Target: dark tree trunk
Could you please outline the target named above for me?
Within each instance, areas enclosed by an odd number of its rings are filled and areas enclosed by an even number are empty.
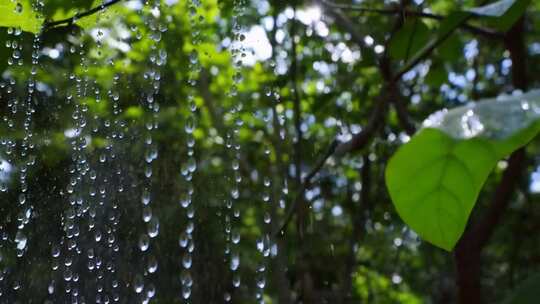
[[[470,250],[464,246],[456,248],[455,255],[457,271],[457,284],[459,288],[458,299],[459,303],[463,304],[466,303],[482,303],[481,297],[480,270],[480,251],[477,249]]]
[[[502,178],[488,209],[478,223],[466,231],[455,250],[455,259],[457,275],[458,299],[460,304],[476,304],[483,303],[481,285],[481,257],[483,248],[485,247],[508,206],[523,170],[525,162],[525,152],[523,148],[512,154]],[[526,59],[527,55],[524,42],[524,21],[523,16],[506,34],[504,38],[505,47],[509,51],[512,62],[512,84],[515,89],[527,90]]]

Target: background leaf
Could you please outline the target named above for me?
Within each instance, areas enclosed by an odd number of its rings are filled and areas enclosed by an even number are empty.
[[[392,39],[389,46],[389,54],[395,59],[406,59],[419,50],[429,41],[429,37],[430,31],[424,22],[417,19],[412,20],[408,20]]]
[[[407,69],[414,65],[417,60],[423,56],[425,52],[436,45],[440,42],[447,40],[452,32],[465,20],[471,15],[464,12],[457,11],[448,15],[441,23],[438,29],[434,35],[420,48],[415,52],[413,56],[408,60],[404,66],[404,69]]]
[[[502,0],[484,6],[468,9],[467,11],[476,15],[485,17],[488,26],[502,31],[506,31],[511,28],[514,23],[525,13],[527,7],[530,3],[530,0]]]
[[[514,4],[517,0],[503,0],[495,2],[482,6],[473,8],[466,10],[477,15],[486,16],[496,17],[500,17],[504,15]]]
[[[2,16],[0,19],[0,27],[20,27],[22,31],[36,33],[40,31],[43,20],[37,16],[28,0],[21,0],[16,2],[6,1],[0,1],[0,11],[2,11]]]

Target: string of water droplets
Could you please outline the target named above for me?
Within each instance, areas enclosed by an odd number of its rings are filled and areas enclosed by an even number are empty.
[[[103,96],[98,81],[87,78],[89,65],[84,43],[81,42],[69,52],[79,52],[82,74],[72,73],[69,78],[76,92],[68,94],[66,100],[73,108],[72,118],[73,128],[65,134],[70,139],[73,164],[70,168],[70,180],[62,195],[68,196],[69,205],[62,218],[65,235],[57,246],[53,246],[51,251],[54,258],[53,270],[60,270],[64,283],[52,282],[49,292],[53,295],[60,285],[73,302],[84,301],[79,263],[85,265],[89,272],[95,272],[96,283],[96,303],[107,303],[111,299],[116,302],[121,301],[118,294],[109,299],[105,291],[104,284],[111,284],[114,290],[120,285],[115,274],[107,278],[100,269],[104,265],[112,275],[115,270],[113,255],[118,249],[115,230],[118,225],[117,203],[112,194],[113,190],[123,192],[123,185],[114,190],[109,184],[116,176],[120,178],[123,174],[121,166],[116,167],[114,162],[116,158],[115,145],[121,142],[122,135],[116,131],[126,126],[118,117],[120,113],[118,87],[119,75],[115,75],[112,88],[107,92],[107,97],[112,104],[113,122],[94,116],[94,123],[100,126],[89,130],[88,106],[85,102],[88,91],[93,92],[95,100],[98,104]],[[146,233],[141,234],[138,245],[145,258],[144,269],[140,276],[134,278],[132,287],[143,302],[148,302],[156,293],[150,276],[157,270],[157,260],[151,255],[150,240],[159,234],[159,220],[152,212],[150,205],[155,199],[152,195],[152,164],[158,153],[152,134],[156,130],[159,107],[157,100],[161,76],[158,68],[166,61],[166,52],[158,47],[163,27],[159,22],[160,6],[159,1],[155,1],[151,10],[154,19],[145,20],[145,25],[151,29],[150,37],[154,42],[150,56],[150,67],[144,75],[151,87],[142,98],[151,119],[145,124],[144,151],[145,164],[142,196],[142,219],[148,225]],[[195,154],[196,106],[192,89],[188,97],[189,116],[185,125],[187,151],[188,157],[182,170],[187,183],[187,200],[180,201],[185,209],[186,221],[185,235],[181,237],[180,244],[185,251],[182,260],[182,297],[190,302],[193,282],[190,272],[195,246],[193,234],[195,226],[195,207],[193,203],[193,175],[197,169]],[[233,288],[240,287],[239,227],[240,223],[240,209],[238,204],[242,179],[240,172],[241,153],[238,134],[243,124],[241,102],[233,102],[229,115],[233,120],[233,127],[227,137],[227,148],[232,156],[232,186],[226,206],[232,216],[227,215],[226,232],[231,245],[227,250],[233,275]],[[242,80],[241,70],[244,51],[240,42],[244,39],[239,20],[243,13],[243,1],[234,1],[233,33],[234,37],[231,51],[234,63],[233,85],[229,93],[231,99],[238,100],[238,87]],[[257,299],[264,303],[265,274],[270,242],[267,228],[263,236],[257,243],[257,248],[262,252],[263,261],[257,269]],[[89,134],[97,134],[100,128],[106,137],[105,151],[99,157],[98,163],[92,168],[90,155],[87,150]],[[189,85],[194,88],[200,67],[199,59],[195,51],[190,57]],[[192,24],[194,46],[199,42],[197,24],[197,9],[200,5],[199,1],[192,0],[189,5],[195,11],[189,16]],[[273,186],[270,177],[266,175],[263,179],[264,190],[261,201],[270,203],[269,189]],[[31,97],[25,105],[29,119],[25,119],[24,124],[31,125]],[[25,138],[21,147],[31,147],[31,131]],[[267,224],[271,223],[271,217],[266,211],[262,220]],[[95,243],[84,243],[88,231]],[[33,91],[35,83],[31,77],[28,89]],[[270,149],[265,146],[264,152],[269,162]],[[228,303],[233,295],[228,293],[223,296]],[[99,38],[96,42],[100,53],[101,42]],[[108,167],[115,167],[110,172],[106,173]],[[89,230],[82,230],[85,223]],[[110,255],[104,252],[112,249]],[[21,180],[21,193],[24,184]],[[10,85],[15,86],[14,80]]]
[[[16,80],[11,75],[7,75],[6,78],[7,83],[2,82],[0,86],[3,90],[5,88],[7,104],[10,115],[4,115],[3,120],[7,126],[7,130],[14,132],[16,127],[14,120],[16,113],[17,115],[19,101],[16,97]],[[9,281],[10,275],[9,270],[2,262],[1,265],[0,281],[3,286],[2,290],[0,290],[0,295],[4,296],[9,292],[12,287],[15,291],[21,288],[16,282],[11,286]],[[6,164],[13,164],[16,159],[16,141],[8,138],[6,139],[2,139],[2,145],[5,146],[5,152]],[[19,32],[10,27],[7,30],[7,39],[5,43],[5,46],[11,53],[19,47],[19,42],[18,38]],[[7,247],[10,251],[10,236],[7,229],[7,221],[4,219],[2,227],[2,234],[1,238],[2,242],[2,248]],[[7,180],[5,184],[2,181],[1,192],[8,192]],[[13,64],[13,55],[12,55],[7,59],[7,64],[12,67]],[[11,35],[13,40],[9,40]],[[2,255],[2,261],[4,258]]]
[[[122,126],[118,118],[120,110],[118,105],[119,95],[116,91],[118,84],[119,77],[116,73],[113,77],[112,86],[108,91],[103,101],[99,82],[95,78],[93,82],[96,104],[109,101],[112,103],[113,124],[106,117],[103,122],[99,115],[94,113],[92,133],[97,137],[102,131],[107,143],[103,151],[99,154],[97,162],[89,172],[90,185],[89,194],[88,231],[96,230],[106,234],[101,238],[105,241],[93,243],[87,251],[87,260],[86,270],[95,275],[95,303],[106,303],[120,300],[120,294],[118,290],[119,284],[116,272],[115,258],[119,250],[117,238],[117,231],[119,223],[119,214],[117,201],[119,193],[123,192],[122,179],[122,167],[118,162],[115,144],[120,144],[124,134],[118,129]],[[102,59],[102,44],[105,33],[102,28],[93,29],[97,50],[97,58],[93,63],[93,67],[98,67]],[[107,59],[107,64],[113,67],[113,59]],[[103,12],[98,13],[98,24]]]
[[[116,266],[116,261],[119,250],[117,230],[120,222],[120,216],[118,208],[118,195],[124,191],[122,180],[123,169],[118,160],[119,151],[117,146],[121,144],[124,136],[121,128],[125,124],[118,119],[120,111],[118,104],[119,94],[115,91],[118,85],[119,75],[114,75],[111,89],[106,94],[112,104],[112,122],[108,119],[102,122],[96,114],[94,118],[95,122],[94,134],[104,128],[104,133],[107,144],[104,151],[99,155],[95,170],[90,170],[90,179],[96,184],[90,188],[90,197],[97,196],[97,202],[94,202],[94,208],[89,211],[88,229],[100,229],[106,233],[106,243],[100,242],[93,248],[89,248],[87,254],[88,261],[87,268],[89,272],[95,272],[96,282],[95,290],[96,294],[95,303],[106,303],[112,300],[116,302],[120,301],[119,285]]]
[[[19,198],[19,203],[24,205],[24,200],[26,200],[26,196],[24,193],[28,191],[28,184],[27,177],[28,171],[33,166],[35,166],[36,156],[32,154],[35,144],[32,140],[33,136],[32,127],[32,116],[35,112],[34,104],[34,96],[36,81],[35,77],[37,70],[39,54],[38,55],[41,39],[37,33],[33,38],[32,49],[32,64],[28,83],[24,127],[25,131],[22,146],[24,153],[21,153],[21,157],[25,154],[26,163],[24,165],[24,179],[23,176],[23,171],[21,167],[21,195]],[[21,232],[24,234],[23,230],[30,220],[34,207],[32,202],[27,202],[27,208],[23,209],[24,215],[19,219],[20,225],[20,229],[17,233]]]
[[[271,170],[263,170],[269,173],[262,176],[263,182],[263,192],[261,198],[263,205],[260,207],[263,212],[263,224],[261,237],[257,240],[256,247],[261,255],[261,260],[256,270],[256,280],[257,290],[255,294],[256,300],[261,304],[265,303],[264,296],[264,291],[266,284],[266,273],[269,266],[269,260],[271,249],[273,246],[271,238],[272,229],[271,224],[272,220],[272,216],[269,210],[273,208],[271,199],[272,183]],[[270,146],[267,142],[263,147],[267,164],[270,166],[271,162],[271,153]],[[271,113],[262,113],[264,125],[270,126]]]
[[[20,146],[20,155],[19,175],[20,191],[18,197],[18,201],[20,208],[17,218],[17,228],[14,240],[16,245],[16,254],[21,263],[28,262],[22,258],[29,246],[27,234],[24,230],[25,226],[29,224],[34,207],[28,191],[28,176],[29,170],[35,163],[35,155],[31,154],[34,147],[32,125],[32,116],[35,111],[33,104],[34,91],[35,87],[35,75],[37,70],[38,58],[38,53],[40,42],[40,37],[36,34],[33,39],[32,48],[31,68],[28,80],[25,100],[21,105],[21,110],[24,110],[23,129],[23,137]],[[6,42],[6,47],[11,47],[13,51],[8,60],[8,66],[23,66],[23,42],[21,38],[22,29],[19,27],[8,29],[8,34],[13,34],[14,40]],[[23,284],[19,278],[15,278],[13,289],[22,293],[24,288]],[[17,114],[17,106],[20,102],[15,94],[13,101],[12,114]],[[16,2],[15,9],[15,13],[21,14],[23,10],[21,3]],[[32,4],[32,9],[38,13],[40,12],[40,6],[37,2]],[[13,81],[11,84],[15,86],[17,82]]]
[[[286,138],[286,127],[285,125],[286,121],[285,108],[281,101],[281,97],[279,92],[279,88],[275,87],[267,90],[265,94],[272,99],[273,103],[272,110],[272,117],[274,121],[274,130],[277,134],[278,140],[281,142],[285,142]],[[278,199],[279,203],[278,205],[274,206],[273,210],[277,208],[285,209],[286,205],[285,203],[287,195],[289,194],[288,185],[288,175],[285,169],[282,173],[282,182],[280,186],[281,190],[279,196],[275,198]],[[278,170],[282,170],[282,165],[281,152],[279,147],[276,147],[276,151],[278,151],[281,153],[276,153],[276,161],[278,165]],[[275,69],[275,63],[272,59],[270,62],[270,68]]]
[[[155,194],[152,190],[153,163],[158,157],[158,149],[157,145],[154,141],[154,135],[158,128],[158,118],[160,106],[157,99],[159,93],[161,76],[160,67],[166,63],[167,55],[166,50],[160,47],[160,43],[162,36],[162,32],[166,31],[166,25],[161,22],[161,4],[159,0],[155,1],[145,1],[145,5],[150,8],[149,15],[145,15],[144,24],[150,31],[149,37],[151,41],[149,60],[150,58],[149,69],[144,73],[144,77],[147,81],[150,87],[143,97],[143,102],[147,109],[147,120],[145,125],[146,131],[144,137],[144,159],[146,164],[144,169],[143,188],[141,196],[142,210],[142,219],[147,225],[147,231],[140,234],[139,241],[139,247],[144,259],[144,268],[141,273],[135,275],[133,282],[133,286],[135,293],[139,295],[141,302],[145,303],[151,300],[156,294],[156,288],[152,281],[151,276],[157,271],[158,263],[150,248],[151,240],[159,235],[159,220],[156,214],[152,212],[151,204],[155,199]]]
[[[193,263],[193,256],[196,244],[193,234],[195,227],[195,208],[193,200],[194,191],[193,176],[197,168],[197,162],[195,156],[195,141],[194,134],[197,124],[195,113],[197,110],[197,106],[195,102],[195,88],[200,70],[200,65],[198,55],[196,48],[200,41],[200,33],[198,21],[202,20],[202,15],[199,15],[198,10],[202,4],[197,0],[190,0],[188,3],[189,17],[193,49],[189,57],[188,76],[188,92],[187,97],[188,115],[186,119],[185,126],[187,160],[183,163],[181,172],[186,182],[186,192],[180,201],[181,207],[185,209],[186,223],[185,229],[180,236],[180,246],[183,251],[182,261],[181,282],[181,289],[182,297],[188,304],[192,297],[193,277],[191,271]]]
[[[107,163],[104,159],[109,158],[113,163],[109,164],[113,169],[103,180],[103,186],[109,185],[109,195],[107,212],[107,219],[109,223],[107,230],[109,237],[109,249],[107,265],[108,272],[110,276],[103,284],[96,287],[99,294],[104,290],[104,285],[108,284],[112,289],[111,294],[112,300],[116,302],[120,301],[119,284],[119,278],[116,272],[116,266],[117,256],[120,249],[117,239],[117,233],[120,223],[120,213],[118,203],[120,193],[124,193],[124,188],[123,181],[124,171],[118,160],[118,154],[122,152],[119,148],[123,142],[124,136],[123,128],[126,126],[125,122],[120,119],[121,109],[119,106],[119,101],[120,97],[118,91],[120,76],[116,73],[113,77],[113,85],[111,90],[109,90],[107,96],[112,102],[112,107],[113,119],[112,124],[107,119],[103,124],[108,131],[106,137],[108,144],[106,148],[108,153],[105,156],[101,155],[99,160],[103,167],[101,172],[106,172]],[[105,304],[108,300],[107,295],[101,300]],[[111,190],[111,181],[116,181],[116,184],[112,184]]]
[[[32,163],[30,159],[31,140],[33,136],[31,126],[33,110],[32,101],[32,94],[28,91],[27,98],[22,102],[20,110],[24,111],[24,117],[22,127],[24,134],[19,149],[19,155],[21,162],[19,166],[19,175],[20,191],[18,197],[18,202],[21,208],[17,218],[18,223],[15,238],[17,257],[21,258],[27,248],[27,238],[23,230],[25,226],[29,221],[32,208],[28,198],[28,184],[27,180],[28,176],[28,170]],[[11,58],[13,60],[12,64],[22,66],[23,62],[22,53],[23,50],[22,39],[12,40],[13,53],[8,63]],[[19,37],[21,32],[20,26],[13,29],[14,36]],[[14,97],[16,105],[20,102],[18,95]],[[34,76],[31,76],[29,82],[28,89],[33,81]]]
[[[69,77],[75,88],[75,92],[68,93],[66,104],[73,104],[72,120],[73,124],[73,128],[69,130],[67,136],[70,140],[71,149],[72,163],[69,168],[70,180],[66,188],[66,193],[68,197],[69,205],[63,216],[62,222],[65,235],[60,242],[64,250],[59,250],[53,247],[52,252],[53,257],[59,258],[63,257],[63,269],[62,273],[64,290],[73,303],[80,299],[78,266],[81,264],[80,256],[82,252],[84,239],[81,233],[81,227],[85,215],[88,210],[89,204],[89,200],[85,198],[85,179],[90,169],[86,150],[88,146],[86,135],[87,119],[86,114],[88,110],[88,106],[85,100],[87,95],[88,85],[88,63],[85,57],[84,43],[80,41],[79,48],[79,54],[81,58],[79,65],[80,65],[82,72],[80,76],[72,72]],[[100,242],[102,237],[100,230],[95,230],[93,235],[95,242]],[[57,264],[53,264],[53,270],[59,269]],[[54,292],[54,284],[52,289]],[[61,251],[65,253],[60,254]]]
[[[240,217],[240,210],[237,203],[240,197],[240,188],[242,180],[240,169],[241,154],[238,136],[240,127],[244,124],[241,116],[242,104],[238,98],[238,102],[232,102],[228,115],[233,122],[232,132],[227,133],[226,138],[226,147],[233,158],[231,163],[233,181],[231,187],[230,196],[226,201],[226,209],[230,211],[225,214],[225,231],[227,243],[225,251],[225,255],[229,255],[229,266],[232,273],[232,288],[239,288],[241,284],[241,279],[239,271],[240,265],[240,261],[239,246],[241,237],[239,229]],[[233,0],[232,33],[233,38],[230,47],[230,51],[233,63],[233,83],[228,94],[231,101],[237,99],[238,91],[238,86],[242,80],[241,70],[243,57],[245,56],[244,49],[241,43],[245,38],[240,21],[244,11],[244,4],[242,0]],[[223,299],[229,303],[232,299],[232,294],[226,292]]]

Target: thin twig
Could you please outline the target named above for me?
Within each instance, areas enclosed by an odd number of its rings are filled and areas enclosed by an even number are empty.
[[[290,32],[291,40],[291,63],[290,70],[293,99],[294,126],[296,137],[296,141],[294,144],[294,151],[295,181],[295,186],[297,190],[302,188],[301,168],[302,164],[302,142],[303,136],[302,125],[301,100],[299,92],[298,79],[298,74],[299,70],[298,63],[298,52],[296,40],[297,28],[296,11],[296,7],[293,5],[294,17],[292,20]],[[303,204],[297,204],[298,209],[294,210],[297,212],[297,224],[299,232],[298,234],[300,242],[302,241],[305,228],[305,216],[307,212],[303,206]]]
[[[336,3],[330,2],[332,1],[321,0],[321,2],[330,7],[343,10],[355,11],[365,13],[373,13],[385,15],[393,15],[400,12],[400,10],[392,9],[387,9],[371,8],[355,5],[344,4]]]
[[[341,156],[349,152],[360,150],[368,144],[372,138],[375,132],[383,122],[386,112],[389,99],[387,95],[387,90],[382,89],[379,96],[374,109],[366,126],[360,133],[353,135],[352,139],[346,142],[341,143],[335,148],[335,156]],[[336,24],[345,31],[351,35],[352,39],[365,54],[371,53],[377,62],[384,80],[390,83],[392,78],[388,56],[385,51],[382,57],[374,53],[373,48],[368,47],[365,43],[363,35],[357,31],[358,27],[348,17],[332,7],[327,5],[327,1],[319,0],[315,2],[326,8],[326,12],[332,16]]]
[[[384,121],[384,117],[386,113],[388,101],[389,98],[386,96],[381,96],[380,100],[378,100],[368,123],[364,129],[359,133],[354,135],[350,141],[340,143],[335,150],[335,156],[342,156],[350,152],[357,151],[363,149],[371,140],[376,131],[377,131]]]
[[[393,72],[389,70],[391,65],[389,56],[387,61],[386,72],[381,74],[386,75],[385,80],[388,84],[388,91],[390,103],[392,103],[396,111],[399,123],[409,136],[411,136],[416,132],[416,128],[413,122],[410,122],[408,110],[398,86],[397,80],[392,76]],[[385,44],[385,56],[388,56],[387,51],[390,49],[389,46],[395,34],[403,27],[407,10],[406,7],[409,3],[409,1],[402,1],[400,7],[402,12],[391,33]],[[409,40],[405,62],[409,60],[410,50],[412,43],[413,36],[415,35],[417,27],[418,19],[414,19],[414,28]],[[383,66],[381,66],[381,73],[382,71]]]
[[[285,214],[283,222],[279,230],[275,231],[274,235],[278,235],[286,229],[297,207],[302,201],[307,190],[311,187],[313,179],[321,169],[322,169],[328,158],[334,155],[337,156],[341,156],[349,152],[359,150],[365,147],[371,140],[381,124],[383,124],[389,97],[385,95],[381,97],[375,108],[365,129],[358,134],[354,135],[352,139],[346,142],[340,142],[336,137],[332,142],[324,155],[319,160],[311,171],[305,177],[301,187],[298,192],[294,201]],[[385,93],[385,90],[380,91]]]
[[[301,187],[298,192],[295,199],[288,209],[286,213],[282,224],[278,230],[274,232],[274,235],[278,235],[286,229],[298,205],[303,199],[305,193],[311,186],[312,180],[316,175],[323,167],[328,158],[333,155],[339,143],[337,138],[332,141],[326,152],[319,160],[313,168],[306,177],[305,177]]]
[[[398,93],[396,97],[394,98],[392,103],[397,114],[398,121],[401,126],[406,133],[411,137],[416,131],[416,127],[413,121],[411,121],[409,113],[406,105],[402,95]]]
[[[392,15],[401,14],[407,16],[423,18],[441,21],[446,18],[446,16],[420,11],[413,10],[389,9],[385,9],[369,8],[356,5],[349,5],[333,3],[328,1],[321,1],[326,5],[331,7],[343,10],[355,11],[365,13],[371,13],[392,16]],[[460,26],[464,29],[474,34],[485,36],[488,38],[499,39],[503,38],[504,34],[496,31],[492,29],[479,27],[465,23]]]
[[[371,163],[368,153],[363,154],[363,165],[359,171],[361,180],[360,201],[359,203],[354,202],[352,198],[352,190],[348,184],[348,199],[347,201],[351,218],[352,226],[352,231],[349,242],[349,251],[345,260],[345,269],[341,295],[343,299],[337,303],[351,303],[352,299],[352,285],[353,274],[358,263],[357,258],[357,251],[363,240],[365,240],[367,234],[366,227],[366,221],[371,215],[376,202],[372,198],[371,192],[372,186],[372,180]]]
[[[111,0],[110,2],[104,3],[89,10],[81,13],[79,13],[69,18],[53,21],[44,23],[44,31],[62,24],[70,25],[74,23],[76,21],[80,19],[91,15],[117,3],[123,1],[121,0]]]
[[[377,55],[372,48],[367,45],[364,40],[365,36],[357,31],[358,27],[357,24],[355,24],[349,19],[339,10],[327,5],[326,1],[319,0],[315,0],[315,3],[325,8],[325,12],[334,19],[335,24],[350,34],[352,39],[357,45],[359,47],[362,54],[368,54],[377,59]]]

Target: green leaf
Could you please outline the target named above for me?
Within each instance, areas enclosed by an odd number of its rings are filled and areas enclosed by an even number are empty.
[[[76,20],[76,23],[83,28],[86,29],[92,28],[98,26],[100,22],[112,20],[116,16],[118,15],[120,6],[121,5],[117,4],[108,7],[108,8],[92,15],[84,17],[80,19]],[[93,7],[99,6],[101,4],[101,0],[95,0]]]
[[[5,0],[0,2],[0,10],[3,16],[0,19],[0,27],[20,27],[22,31],[37,33],[41,30],[41,26],[43,22],[43,20],[37,16],[28,0],[21,0],[14,2]],[[21,6],[17,6],[18,3]]]
[[[407,59],[423,47],[429,40],[429,36],[430,32],[426,24],[418,19],[408,20],[403,26],[395,35],[390,42],[389,49],[389,54],[395,59],[401,60],[402,59]]]
[[[79,12],[85,11],[93,7],[97,1],[81,0],[73,0],[69,1],[61,0],[48,0],[46,4],[43,9],[43,13],[48,20],[57,20],[67,18],[72,16]],[[98,1],[102,2],[101,0]]]
[[[437,49],[437,55],[446,61],[454,62],[458,60],[463,57],[463,44],[458,33],[454,33],[440,45]]]
[[[482,6],[473,8],[466,10],[477,15],[483,16],[500,17],[504,15],[514,4],[517,0],[502,0]]]
[[[540,297],[540,274],[536,274],[528,278],[523,282],[519,284],[519,286],[507,296],[503,304],[537,304]]]
[[[520,96],[505,96],[495,99],[484,100],[447,111],[440,111],[430,116],[424,123],[424,127],[407,144],[403,145],[389,161],[386,171],[386,181],[390,196],[401,218],[425,240],[450,252],[462,234],[480,191],[489,174],[499,160],[530,141],[540,130],[540,89]]]
[[[457,11],[451,13],[443,20],[441,22],[439,29],[437,33],[437,37],[443,37],[454,31],[455,29],[461,25],[463,21],[469,18],[470,14],[465,12]]]
[[[41,29],[44,19],[36,14],[32,7],[30,0],[19,0],[16,2],[6,1],[0,1],[0,10],[5,13],[0,20],[0,27],[20,27],[22,31],[34,33],[38,33]],[[73,0],[68,3],[62,0],[51,0],[45,7],[43,13],[47,20],[59,20],[69,18],[79,13],[102,4],[102,0],[96,0],[92,1],[84,0]],[[90,28],[96,26],[99,20],[107,20],[118,13],[118,9],[119,5],[113,5],[105,10],[98,12],[75,21],[75,23],[84,28]],[[17,7],[18,2],[21,6]]]
[[[144,112],[144,110],[139,106],[131,106],[124,112],[124,116],[127,118],[132,119],[139,119],[143,116]]]
[[[402,69],[403,70],[408,70],[413,67],[418,59],[419,59],[432,48],[442,41],[445,41],[460,24],[466,20],[470,15],[469,13],[461,12],[457,11],[450,14],[442,21],[435,35],[432,35],[428,42],[423,45],[406,63]]]
[[[484,6],[468,9],[467,11],[476,15],[486,17],[489,26],[502,31],[507,31],[525,12],[531,0],[502,0]]]
[[[443,65],[441,64],[435,64],[429,67],[431,68],[425,78],[425,83],[431,86],[439,87],[440,86],[447,81],[448,77],[448,75]]]

